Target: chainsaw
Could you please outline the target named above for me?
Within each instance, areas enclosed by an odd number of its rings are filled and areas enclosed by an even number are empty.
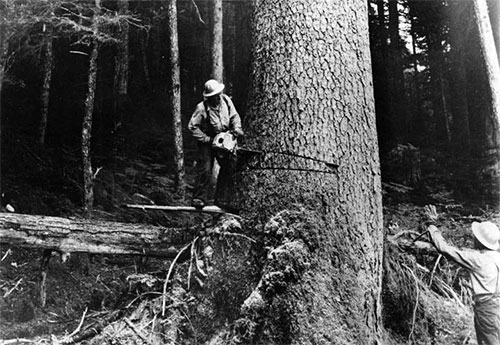
[[[332,170],[336,171],[339,166],[338,164],[307,156],[291,152],[285,151],[268,151],[256,150],[245,148],[238,146],[237,138],[233,134],[229,132],[221,132],[215,136],[212,145],[213,149],[218,152],[232,155],[237,156],[245,155],[246,156],[254,156],[277,155],[281,155],[303,159],[313,161],[320,163],[325,164],[329,171]],[[302,169],[289,169],[292,170],[304,170]]]

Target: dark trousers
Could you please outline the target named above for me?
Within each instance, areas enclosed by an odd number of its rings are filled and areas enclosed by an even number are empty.
[[[193,190],[193,199],[201,199],[206,203],[211,201],[214,197],[214,187],[212,183],[212,172],[214,165],[214,160],[217,159],[217,161],[221,167],[221,171],[225,168],[227,160],[226,156],[220,153],[216,153],[210,144],[202,143],[198,143],[199,155],[197,163],[195,184]]]
[[[474,306],[474,323],[478,345],[500,345],[500,296],[495,296],[484,301],[476,302]]]

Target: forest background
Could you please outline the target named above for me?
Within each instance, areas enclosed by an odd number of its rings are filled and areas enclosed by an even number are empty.
[[[97,219],[167,226],[193,224],[205,219],[194,216],[149,213],[122,209],[124,203],[184,204],[188,202],[195,164],[196,144],[187,131],[186,125],[196,103],[200,101],[204,82],[213,76],[212,30],[214,18],[209,1],[177,1],[179,77],[172,81],[172,42],[166,1],[109,1],[85,2],[1,0],[0,78],[1,90],[1,182],[2,206],[10,205],[19,213],[72,217],[78,215]],[[491,100],[490,81],[472,1],[378,1],[367,1],[378,139],[386,213],[384,226],[393,230],[406,221],[413,225],[419,221],[398,218],[393,214],[412,213],[413,207],[433,203],[456,216],[490,217],[498,205],[499,140],[495,106]],[[223,83],[244,121],[250,87],[252,2],[243,0],[223,0]],[[37,303],[29,299],[37,288],[26,286],[24,295],[16,299],[3,298],[8,312],[2,312],[2,319],[16,327],[2,331],[5,336],[34,336],[52,330],[50,325],[41,325],[38,331],[33,325],[43,314]],[[83,292],[67,315],[73,317],[90,298],[96,310],[110,309],[105,299],[118,300],[99,289]],[[495,46],[499,41],[499,1],[490,0],[488,6]],[[30,262],[25,268],[37,266],[39,253],[18,250],[9,258],[13,262]],[[5,296],[17,282],[17,267],[3,267]],[[81,257],[73,264],[83,271],[100,266]],[[180,124],[172,106],[180,93]],[[113,270],[107,270],[109,283],[120,289]],[[53,301],[55,313],[60,314],[62,296]],[[397,332],[409,333],[410,327],[396,326]],[[178,141],[180,132],[183,146],[179,149]]]

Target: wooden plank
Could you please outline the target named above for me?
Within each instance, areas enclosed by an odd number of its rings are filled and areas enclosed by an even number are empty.
[[[150,205],[128,204],[124,207],[138,209],[147,210],[170,211],[170,212],[174,211],[189,212],[197,212],[212,213],[223,214],[227,213],[225,210],[217,206],[212,205],[201,208],[197,208],[192,206],[172,206]]]

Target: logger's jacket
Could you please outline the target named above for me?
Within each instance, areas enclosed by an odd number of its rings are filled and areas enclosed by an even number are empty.
[[[221,99],[219,105],[216,107],[212,107],[206,102],[200,102],[197,106],[189,122],[188,127],[192,134],[199,142],[206,143],[210,143],[213,138],[216,135],[222,132],[231,131],[237,135],[243,135],[240,116],[237,112],[231,99],[226,94],[220,94]]]
[[[439,252],[448,258],[454,261],[462,267],[468,270],[470,274],[470,279],[472,287],[474,299],[500,292],[499,278],[500,268],[500,253],[496,251],[487,249],[483,250],[474,250],[468,249],[460,250],[446,243],[446,242],[435,226],[430,226],[429,231],[432,241]]]

